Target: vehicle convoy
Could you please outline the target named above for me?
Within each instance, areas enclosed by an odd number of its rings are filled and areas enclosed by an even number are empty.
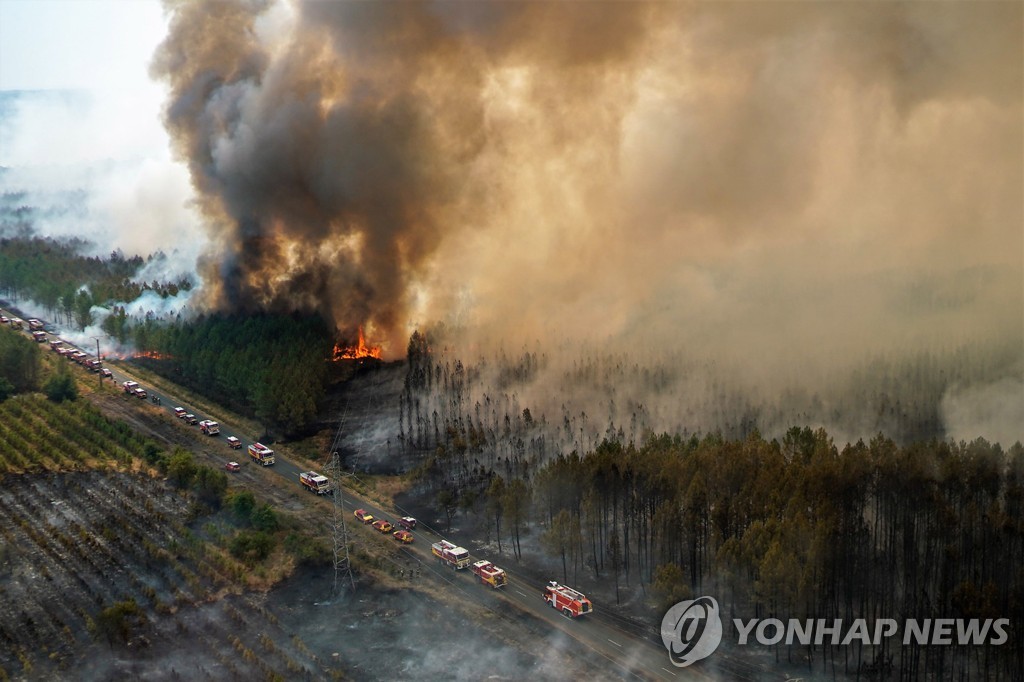
[[[439,560],[457,570],[461,570],[469,566],[470,562],[469,552],[465,548],[457,546],[447,541],[442,541],[431,544],[431,551]]]
[[[551,607],[561,610],[564,615],[571,618],[576,618],[582,615],[592,612],[593,608],[589,599],[581,593],[571,588],[559,584],[555,581],[549,581],[542,596]]]
[[[489,561],[485,560],[480,560],[472,564],[472,572],[479,577],[482,583],[491,585],[495,589],[505,586],[507,583],[507,576],[506,572]]]
[[[199,422],[200,431],[209,436],[215,436],[219,434],[219,425],[217,422],[210,420],[204,420]]]
[[[328,478],[313,471],[308,471],[299,473],[300,484],[306,489],[318,495],[330,494],[333,492]]]
[[[253,460],[263,466],[272,466],[275,462],[274,451],[261,443],[256,442],[248,446],[248,453]]]

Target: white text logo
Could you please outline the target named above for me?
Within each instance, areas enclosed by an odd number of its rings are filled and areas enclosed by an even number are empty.
[[[661,631],[663,642],[668,650],[672,664],[678,667],[685,667],[712,654],[716,650],[722,639],[722,625],[716,600],[711,597],[700,597],[694,600],[686,601],[675,604],[664,616]]]

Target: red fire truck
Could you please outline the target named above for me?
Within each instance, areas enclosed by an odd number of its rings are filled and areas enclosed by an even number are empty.
[[[495,589],[505,586],[507,583],[507,575],[505,571],[486,560],[480,560],[472,564],[472,570],[480,579],[482,583],[491,585]]]
[[[565,616],[572,618],[576,618],[582,615],[592,612],[593,608],[589,599],[581,593],[571,588],[561,585],[554,581],[549,581],[542,596],[547,603],[553,608],[560,609]]]

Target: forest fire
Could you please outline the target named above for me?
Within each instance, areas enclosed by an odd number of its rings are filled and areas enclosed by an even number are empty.
[[[141,351],[130,354],[126,359],[138,359],[142,358],[154,360],[170,360],[174,359],[173,356],[156,351],[149,350],[151,351]]]
[[[336,344],[333,351],[333,361],[356,359],[373,358],[378,360],[382,358],[382,352],[380,346],[369,346],[366,344],[362,327],[358,329],[358,344],[353,346],[343,347]]]

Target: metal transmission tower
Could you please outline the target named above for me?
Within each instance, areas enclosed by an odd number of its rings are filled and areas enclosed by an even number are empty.
[[[333,591],[336,596],[339,591],[339,577],[343,571],[347,573],[353,593],[355,587],[349,554],[347,529],[343,505],[343,492],[342,479],[345,475],[342,471],[339,448],[345,418],[344,412],[331,448],[330,461],[327,468],[328,476],[332,479],[333,499],[333,534],[334,556],[334,582]]]

